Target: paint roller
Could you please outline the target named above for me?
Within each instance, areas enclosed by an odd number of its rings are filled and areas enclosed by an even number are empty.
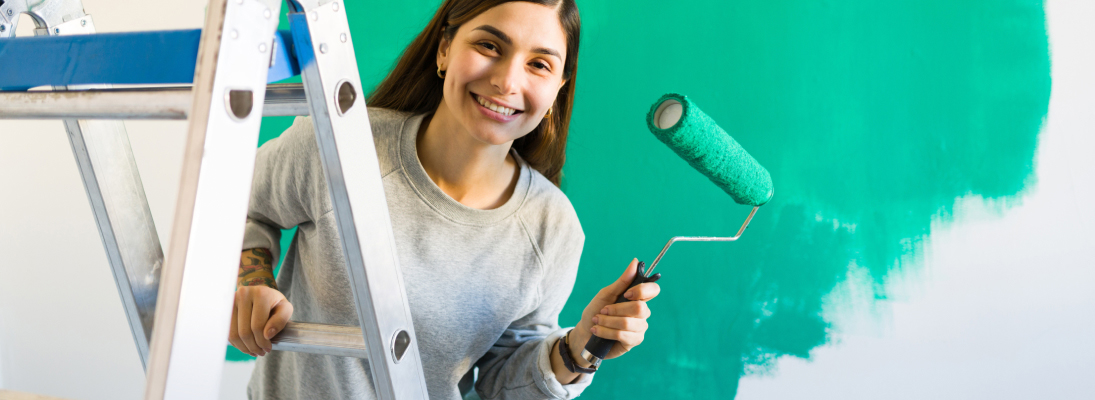
[[[728,134],[686,96],[672,93],[661,96],[651,107],[646,119],[649,130],[662,142],[727,193],[739,204],[754,206],[735,235],[731,237],[698,237],[678,236],[671,238],[646,270],[640,261],[635,277],[628,288],[647,282],[658,281],[661,273],[652,275],[654,269],[673,243],[684,241],[735,241],[739,239],[760,206],[768,202],[774,193],[770,174]],[[597,367],[608,354],[616,341],[592,336],[582,352],[582,357]],[[630,301],[621,294],[615,303]]]

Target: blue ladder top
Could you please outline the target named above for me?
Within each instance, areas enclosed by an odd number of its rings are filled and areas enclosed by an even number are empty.
[[[0,91],[24,91],[32,87],[101,84],[193,84],[201,29],[188,30],[155,31],[58,36],[19,37],[0,39],[0,64],[5,65],[0,74]],[[268,73],[268,82],[275,82],[298,75],[300,70],[293,47],[292,34],[287,30],[279,30],[275,35],[273,46],[273,62]]]

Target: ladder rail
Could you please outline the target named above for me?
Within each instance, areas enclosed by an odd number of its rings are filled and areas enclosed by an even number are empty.
[[[240,251],[249,199],[272,44],[281,5],[280,0],[210,0],[198,50],[193,89],[193,98],[181,180],[171,239],[163,268],[146,380],[145,398],[149,400],[207,398],[217,398],[224,360],[226,336],[229,330]]]
[[[172,87],[134,88],[104,88],[85,90],[23,91],[0,91],[0,119],[61,119],[65,118],[119,120],[186,120],[191,112],[193,88],[189,86]],[[264,117],[275,116],[308,116],[309,111],[302,84],[298,83],[269,84],[266,89],[265,104],[262,110]]]
[[[302,1],[290,0],[290,25],[324,171],[327,182],[361,328],[365,341],[373,383],[379,400],[428,399],[426,384],[409,305],[395,247],[394,235],[365,102],[347,18],[342,2],[337,0]]]
[[[121,121],[96,121],[65,119],[64,123],[97,224],[99,232],[139,355],[143,368],[148,366],[149,343],[152,333],[163,258],[163,253],[124,126]]]
[[[101,89],[79,90],[29,91],[0,91],[0,119],[52,119],[57,118],[119,120],[146,119],[187,120],[193,98],[191,88],[185,87],[150,89]]]

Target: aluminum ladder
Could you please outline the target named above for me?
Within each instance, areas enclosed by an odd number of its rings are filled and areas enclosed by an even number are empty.
[[[16,59],[0,59],[0,119],[63,119],[146,375],[145,399],[216,398],[220,381],[260,125],[262,116],[311,115],[343,247],[360,327],[291,322],[272,342],[274,350],[367,358],[378,399],[427,400],[426,385],[408,303],[394,247],[393,234],[343,0],[287,0],[291,31],[277,32],[281,0],[210,0],[203,30],[98,34],[79,0],[0,0],[0,53]],[[122,119],[185,119],[189,121],[178,201],[166,258],[159,242]],[[36,26],[34,38],[13,37],[20,14],[30,14]],[[294,75],[298,69],[304,84],[267,84]],[[141,84],[139,88],[113,88],[112,84]],[[53,90],[25,90],[45,85]]]

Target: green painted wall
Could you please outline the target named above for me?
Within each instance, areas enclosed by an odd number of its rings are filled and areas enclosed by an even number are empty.
[[[657,398],[662,399],[733,398],[742,374],[771,371],[778,356],[809,357],[811,350],[827,343],[832,326],[822,313],[823,298],[856,267],[867,271],[874,298],[885,299],[888,280],[917,265],[918,254],[929,241],[931,219],[948,220],[954,199],[971,194],[993,199],[1001,209],[1018,201],[1030,185],[1039,130],[1048,106],[1050,82],[1048,46],[1041,0],[935,0],[861,1],[712,0],[679,2],[579,0],[584,26],[577,98],[563,187],[580,215],[587,237],[579,278],[560,322],[572,326],[594,292],[614,279],[633,256],[650,262],[671,235],[731,235],[748,212],[678,158],[646,130],[644,116],[652,101],[670,90],[687,94],[772,172],[777,198],[761,209],[743,239],[733,244],[681,243],[660,264],[663,294],[651,304],[653,315],[645,343],[619,360],[608,361],[585,397],[600,399]],[[376,84],[437,8],[438,0],[405,0],[397,3],[359,2],[348,6],[362,78],[368,87]],[[289,121],[264,121],[263,138],[275,137]]]

